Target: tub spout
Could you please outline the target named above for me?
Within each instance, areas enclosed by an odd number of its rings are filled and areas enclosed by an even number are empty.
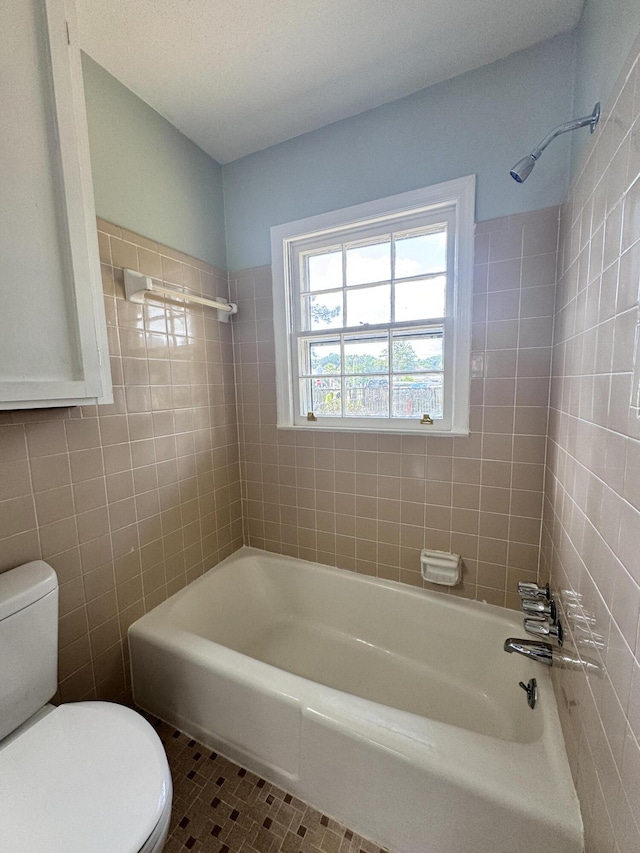
[[[542,641],[516,638],[508,638],[504,644],[504,650],[509,653],[515,652],[547,665],[551,666],[553,662],[552,649],[551,644]]]

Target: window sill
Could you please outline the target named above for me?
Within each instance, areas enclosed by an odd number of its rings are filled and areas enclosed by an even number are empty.
[[[282,431],[335,432],[343,432],[355,434],[372,434],[385,435],[389,434],[402,435],[415,435],[449,437],[453,436],[460,437],[467,437],[471,434],[468,429],[435,430],[428,427],[387,428],[373,427],[369,428],[342,426],[324,426],[319,422],[300,425],[277,425],[277,429]]]

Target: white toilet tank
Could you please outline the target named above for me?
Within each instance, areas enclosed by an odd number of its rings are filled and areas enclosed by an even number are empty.
[[[35,561],[0,574],[0,741],[8,735],[46,704],[55,694],[57,687],[58,584],[54,570],[44,561]]]

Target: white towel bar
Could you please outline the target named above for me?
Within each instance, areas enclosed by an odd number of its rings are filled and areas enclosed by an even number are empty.
[[[124,269],[125,296],[127,300],[140,304],[144,302],[145,296],[159,295],[186,302],[199,304],[217,309],[218,313],[218,319],[222,322],[229,322],[230,316],[237,313],[237,305],[220,298],[210,299],[202,297],[155,282],[151,277],[129,269]]]

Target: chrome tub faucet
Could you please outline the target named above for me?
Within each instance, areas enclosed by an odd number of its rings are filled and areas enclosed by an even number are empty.
[[[533,640],[516,638],[507,638],[504,644],[504,650],[509,653],[515,652],[524,656],[545,664],[551,666],[553,662],[553,649],[550,643],[537,640]]]

